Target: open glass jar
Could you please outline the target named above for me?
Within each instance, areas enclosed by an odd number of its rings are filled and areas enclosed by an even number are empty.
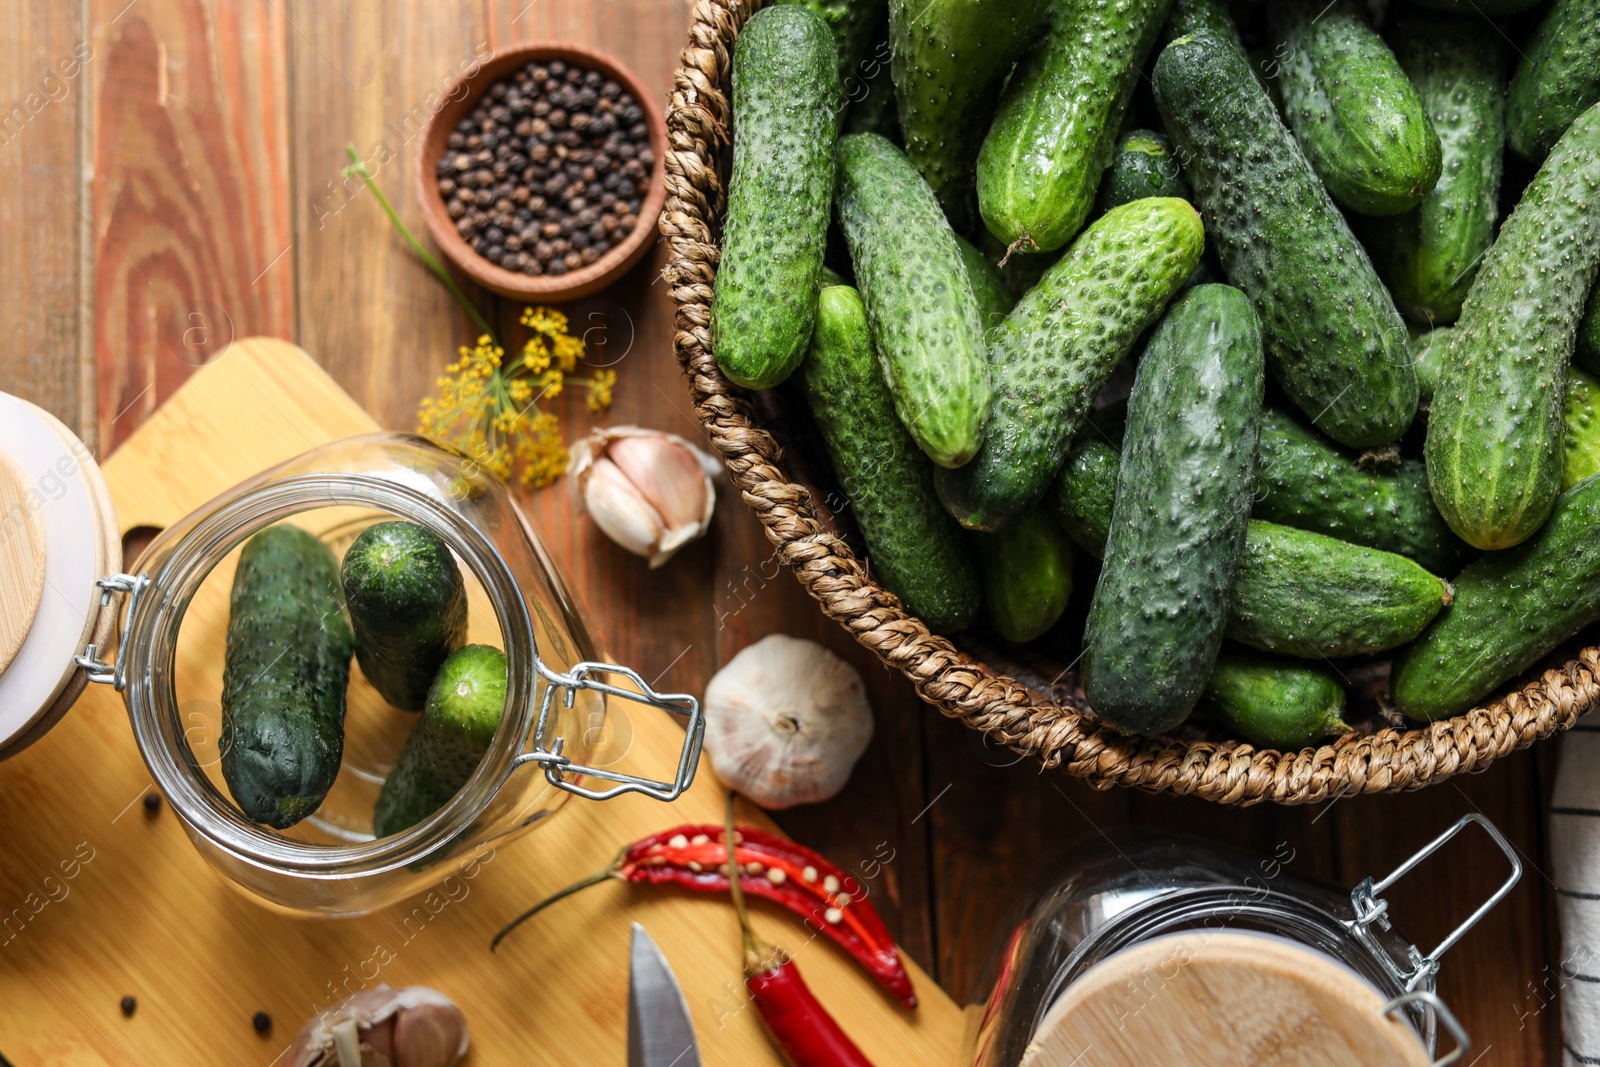
[[[633,670],[596,661],[594,646],[533,529],[504,486],[467,457],[410,435],[372,434],[319,447],[242,483],[162,532],[128,572],[101,579],[102,604],[125,598],[119,649],[109,662],[92,643],[76,661],[90,679],[121,690],[143,760],[202,855],[240,889],[276,908],[311,914],[358,914],[404,898],[441,880],[467,852],[522,831],[555,813],[573,793],[596,801],[635,791],[669,802],[690,785],[703,731],[698,702],[686,694],[657,694]],[[460,564],[467,588],[470,641],[498,645],[506,656],[507,698],[493,741],[468,781],[441,809],[406,830],[378,839],[372,835],[373,802],[417,713],[388,708],[352,667],[342,764],[333,788],[312,816],[282,832],[252,822],[230,799],[218,765],[228,738],[219,704],[230,585],[241,547],[254,533],[278,523],[291,523],[320,537],[338,556],[365,527],[391,518],[418,523],[442,539]],[[602,741],[607,697],[644,703],[683,718],[687,728],[676,767],[659,780],[622,772]]]

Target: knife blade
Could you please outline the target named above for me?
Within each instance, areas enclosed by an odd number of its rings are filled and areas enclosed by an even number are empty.
[[[701,1067],[698,1049],[686,999],[667,961],[651,937],[636,921],[632,926],[628,1018],[628,1067]]]

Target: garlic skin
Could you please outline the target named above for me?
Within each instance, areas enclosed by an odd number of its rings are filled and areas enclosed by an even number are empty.
[[[382,984],[359,992],[311,1019],[303,1026],[289,1050],[288,1067],[454,1067],[467,1054],[469,1039],[465,1018],[453,1002],[441,992],[425,986],[412,986],[396,990]]]
[[[818,643],[774,633],[740,651],[709,681],[702,706],[706,725],[703,745],[720,780],[764,809],[775,810],[830,799],[842,789],[873,735],[873,717],[861,676],[853,667]]]
[[[715,489],[712,478],[723,470],[717,460],[679,435],[633,426],[599,429],[572,447],[568,473],[572,475],[585,508],[605,535],[629,552],[647,558],[651,568],[659,567],[684,545],[706,533],[715,509]]]

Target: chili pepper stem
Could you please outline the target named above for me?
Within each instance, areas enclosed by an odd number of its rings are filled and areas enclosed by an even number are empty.
[[[622,850],[610,865],[569,885],[540,901],[516,917],[498,931],[491,941],[491,952],[495,951],[503,939],[518,926],[551,905],[582,890],[607,880],[620,877],[620,865],[627,850]]]
[[[728,869],[730,890],[741,930],[745,974],[757,974],[764,947],[770,955],[775,947],[761,943],[754,933],[749,921],[749,917],[735,853],[734,793],[729,791],[725,812],[723,841],[725,860]]]

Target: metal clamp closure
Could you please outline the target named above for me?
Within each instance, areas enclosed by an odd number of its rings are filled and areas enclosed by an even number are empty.
[[[1345,925],[1373,952],[1408,992],[1417,991],[1438,972],[1440,958],[1512,890],[1521,877],[1522,864],[1514,848],[1496,827],[1480,814],[1468,814],[1415,853],[1384,878],[1375,882],[1370,876],[1352,890],[1351,899],[1355,917]],[[1388,903],[1380,895],[1470,824],[1480,825],[1509,861],[1511,872],[1507,880],[1429,953],[1424,954],[1414,945],[1408,947],[1408,967],[1403,967],[1376,940],[1371,928],[1389,930]]]
[[[538,673],[546,683],[533,736],[534,750],[516,757],[514,768],[532,762],[543,769],[547,780],[556,787],[592,800],[605,800],[625,793],[638,792],[666,802],[677,799],[691,784],[698,764],[704,727],[699,701],[688,694],[658,694],[634,670],[613,664],[581,662],[565,674],[551,671],[542,663],[537,664]],[[685,719],[686,733],[674,777],[669,781],[651,779],[576,763],[563,755],[564,737],[550,737],[552,704],[558,691],[562,694],[562,708],[571,710],[578,690],[586,690],[658,708]],[[615,674],[627,678],[638,690],[623,689],[590,676],[594,674]],[[590,789],[570,780],[569,776],[581,776],[617,783],[608,789]]]
[[[118,692],[126,687],[126,659],[123,654],[127,647],[130,624],[140,597],[149,584],[149,578],[143,574],[134,575],[120,573],[97,580],[96,585],[100,590],[99,604],[102,609],[110,605],[116,594],[125,594],[128,599],[119,639],[117,658],[109,663],[101,659],[95,643],[88,643],[83,652],[74,658],[74,663],[85,671],[89,682],[112,684]]]
[[[1434,1060],[1429,1067],[1446,1067],[1460,1060],[1470,1048],[1470,1042],[1463,1026],[1441,999],[1435,993],[1414,989],[1391,1000],[1380,1009],[1385,1016],[1390,1015],[1398,1009],[1418,1005],[1423,1010],[1432,1012],[1434,1018],[1440,1022],[1451,1035],[1455,1043],[1455,1048],[1445,1056]]]

